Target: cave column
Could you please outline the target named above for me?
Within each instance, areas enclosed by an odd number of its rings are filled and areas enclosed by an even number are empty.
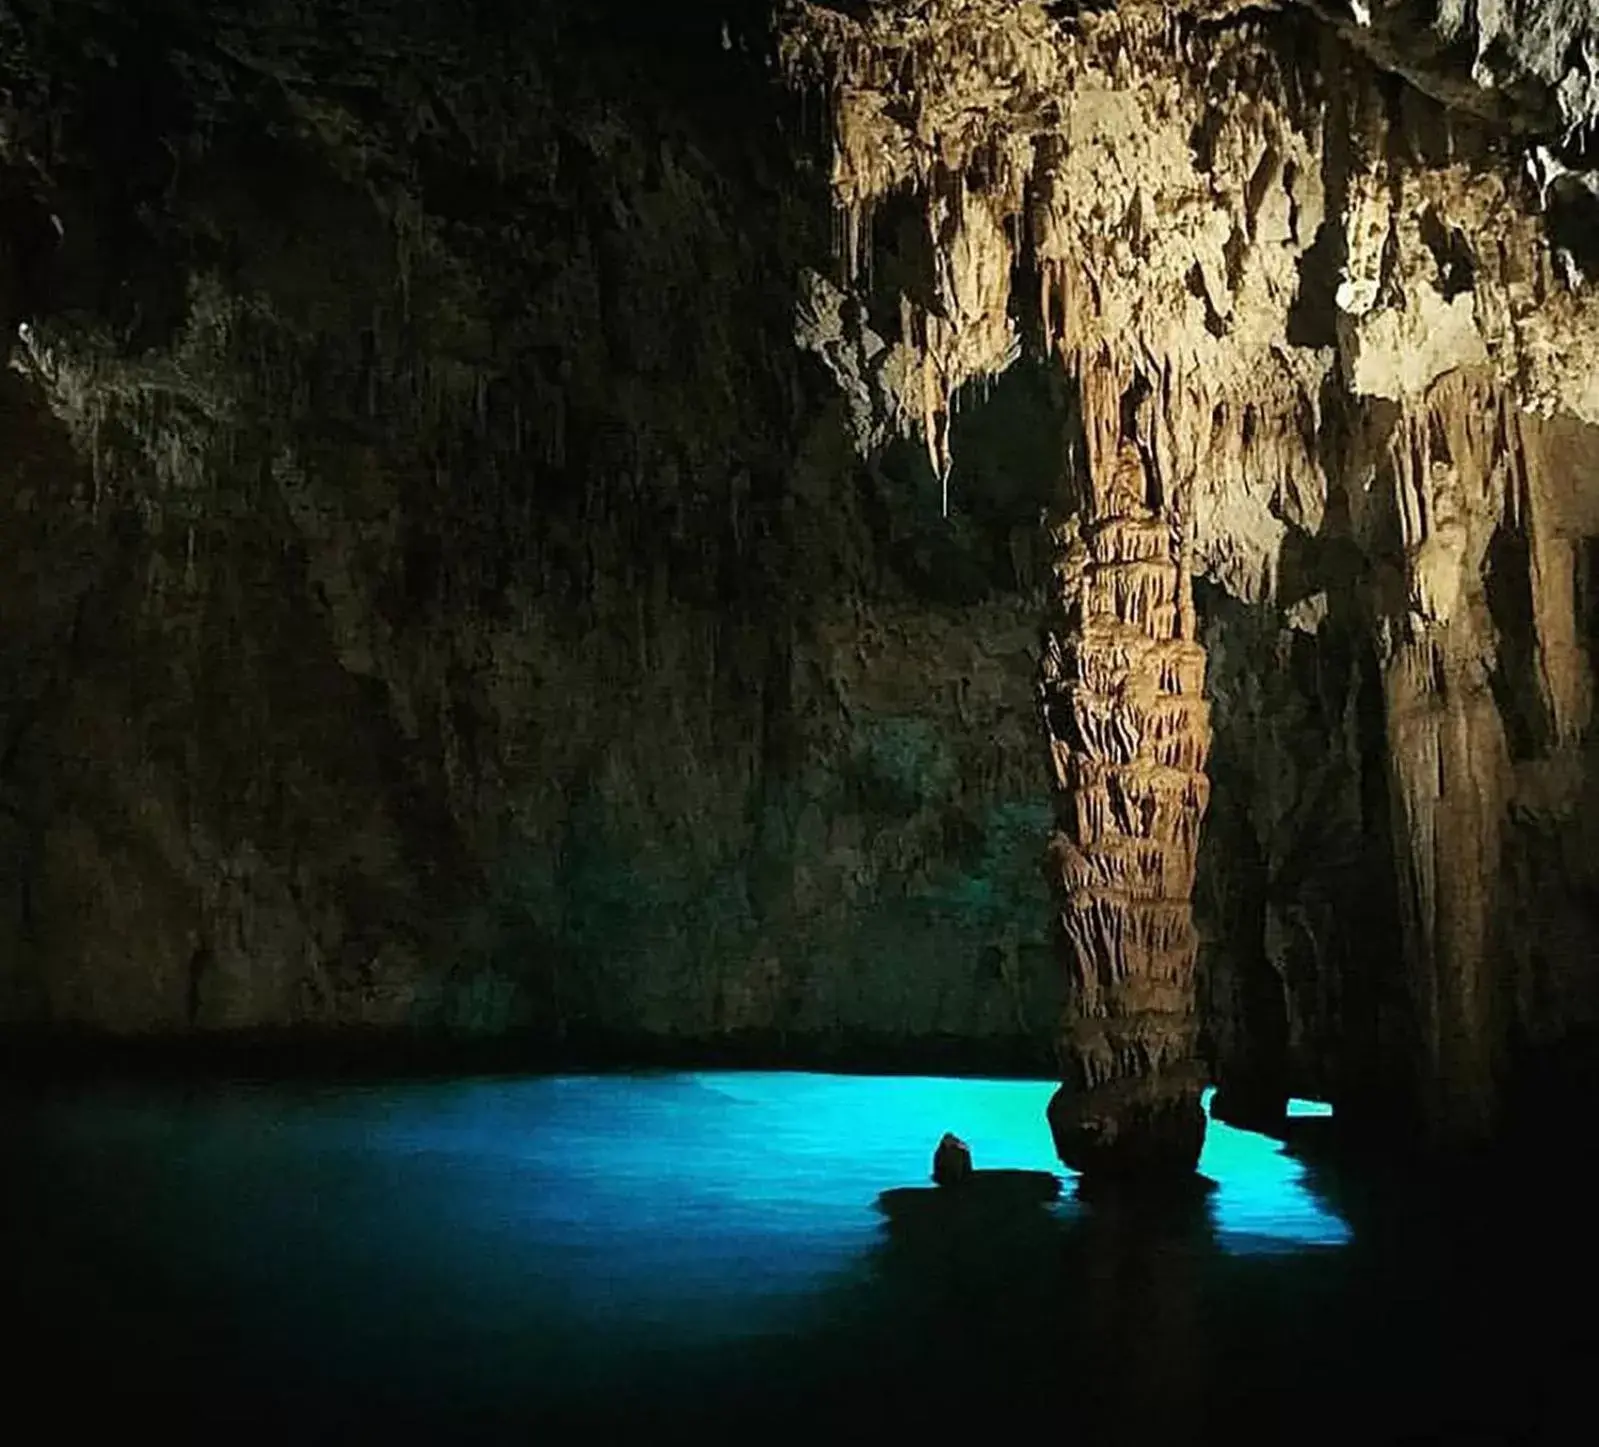
[[[1459,1145],[1486,1138],[1493,1122],[1497,1039],[1492,983],[1493,892],[1499,869],[1507,752],[1503,724],[1473,637],[1462,628],[1421,626],[1387,658],[1384,681],[1396,851],[1400,866],[1400,899],[1409,991],[1421,1038],[1417,1103],[1423,1124],[1439,1145]]]
[[[1425,403],[1408,410],[1389,443],[1404,561],[1403,608],[1385,628],[1384,685],[1389,766],[1407,985],[1418,1033],[1416,1105],[1422,1126],[1438,1145],[1459,1146],[1486,1138],[1494,1125],[1499,1024],[1495,992],[1495,900],[1510,782],[1509,748],[1503,719],[1491,683],[1498,638],[1485,591],[1485,553],[1525,454],[1512,408],[1466,379],[1452,376],[1435,385]]]
[[[1066,1166],[1093,1174],[1143,1174],[1194,1169],[1203,1143],[1202,1072],[1196,1056],[1195,979],[1197,941],[1190,907],[1200,827],[1207,801],[1208,709],[1203,696],[1205,655],[1197,639],[1189,571],[1179,522],[1155,486],[1146,461],[1134,446],[1095,447],[1096,466],[1087,508],[1055,529],[1055,606],[1042,669],[1041,696],[1058,809],[1050,857],[1058,894],[1067,994],[1059,1052],[1064,1081],[1048,1112],[1058,1152]]]

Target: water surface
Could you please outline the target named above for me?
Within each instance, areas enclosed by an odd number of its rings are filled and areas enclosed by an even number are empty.
[[[1067,1424],[1094,1441],[1173,1431],[1224,1437],[1267,1412],[1292,1414],[1306,1436],[1345,1420],[1373,1441],[1430,1433],[1533,1440],[1592,1333],[1563,1335],[1535,1311],[1525,1269],[1550,1257],[1467,1200],[1347,1189],[1264,1139],[1213,1122],[1201,1168],[1212,1189],[1158,1202],[1084,1196],[1069,1175],[1059,1204],[995,1220],[892,1228],[873,1204],[883,1189],[925,1183],[932,1147],[945,1129],[967,1139],[979,1166],[1057,1170],[1044,1120],[1049,1083],[742,1073],[656,1073],[311,1087],[103,1088],[19,1102],[7,1113],[0,1286],[30,1344],[10,1361],[10,1396],[43,1400],[63,1422],[92,1411],[153,1420],[171,1432],[293,1433],[297,1440],[544,1440],[606,1428],[695,1437],[837,1421],[910,1428],[977,1404],[995,1421]],[[1504,1287],[1528,1297],[1505,1317],[1483,1298]],[[84,1390],[45,1387],[46,1365]]]

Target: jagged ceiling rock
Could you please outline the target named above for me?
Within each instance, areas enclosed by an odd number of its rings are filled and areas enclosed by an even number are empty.
[[[1400,164],[1378,159],[1351,180],[1352,203],[1344,213],[1350,256],[1338,294],[1343,344],[1352,391],[1360,395],[1394,398],[1418,396],[1434,378],[1456,367],[1488,365],[1524,408],[1542,415],[1565,413],[1587,422],[1599,422],[1595,361],[1599,356],[1599,293],[1584,280],[1569,254],[1553,246],[1521,177],[1480,163]]]
[[[1342,38],[1441,101],[1526,131],[1569,134],[1592,125],[1599,114],[1599,11],[1590,0],[1374,0],[1303,0],[1313,11],[1333,24]]]
[[[873,215],[910,198],[923,209],[928,267],[901,295],[898,338],[886,318],[884,348],[909,347],[888,422],[920,424],[935,468],[948,475],[949,410],[960,388],[1009,366],[1027,331],[1082,380],[1088,463],[1107,467],[1122,430],[1124,398],[1139,396],[1137,426],[1166,486],[1184,499],[1197,565],[1244,598],[1270,593],[1288,532],[1317,532],[1333,489],[1318,440],[1329,395],[1417,403],[1441,376],[1463,369],[1491,378],[1524,411],[1599,421],[1599,293],[1586,284],[1580,244],[1564,245],[1547,211],[1551,184],[1588,195],[1550,145],[1566,149],[1594,111],[1590,5],[1386,5],[1342,13],[1220,4],[1134,4],[1101,10],[1029,0],[891,0],[841,9],[797,1],[789,7],[783,57],[794,80],[829,91],[846,279],[856,282],[871,262]],[[1369,60],[1410,77],[1433,101],[1385,81]]]

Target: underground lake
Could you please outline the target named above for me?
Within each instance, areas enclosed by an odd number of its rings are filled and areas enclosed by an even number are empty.
[[[19,1094],[5,1102],[0,1291],[22,1343],[6,1352],[6,1397],[60,1426],[157,1424],[165,1434],[308,1440],[545,1441],[638,1431],[637,1440],[754,1440],[800,1428],[936,1429],[957,1419],[1032,1424],[1095,1442],[1227,1435],[1267,1416],[1295,1441],[1358,1428],[1366,1440],[1532,1440],[1548,1429],[1593,1334],[1536,1307],[1576,1265],[1559,1209],[1534,1210],[1502,1181],[1427,1182],[1340,1170],[1212,1120],[1199,1189],[1130,1199],[1084,1191],[1053,1159],[1044,1113],[1049,1082],[797,1074],[660,1072],[346,1084],[104,1085]],[[876,1203],[883,1190],[926,1184],[931,1149],[946,1129],[968,1141],[977,1165],[1060,1173],[1059,1200],[960,1219],[891,1219]]]

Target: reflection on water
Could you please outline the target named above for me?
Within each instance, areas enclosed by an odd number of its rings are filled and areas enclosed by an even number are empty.
[[[1346,1393],[1371,1340],[1360,1323],[1385,1321],[1385,1292],[1438,1293],[1445,1278],[1417,1259],[1404,1280],[1362,1264],[1360,1239],[1307,1169],[1275,1143],[1213,1122],[1201,1169],[1215,1186],[1177,1199],[1125,1201],[1066,1189],[1058,1203],[985,1219],[889,1226],[874,1204],[883,1189],[925,1182],[932,1148],[945,1129],[966,1138],[980,1167],[1057,1169],[1043,1117],[1050,1083],[770,1074],[673,1074],[485,1080],[327,1089],[240,1086],[202,1092],[103,1091],[16,1108],[6,1117],[0,1294],[34,1325],[33,1350],[94,1380],[96,1401],[155,1407],[168,1425],[202,1417],[244,1430],[281,1418],[304,1437],[338,1422],[424,1435],[516,1437],[533,1420],[637,1417],[661,1424],[830,1412],[869,1389],[876,1413],[903,1424],[949,1391],[986,1393],[992,1413],[1067,1410],[1077,1424],[1223,1423],[1277,1394]]]
[[[1308,1188],[1305,1168],[1272,1139],[1210,1120],[1199,1170],[1218,1185],[1211,1199],[1213,1220],[1222,1248],[1239,1252],[1256,1252],[1308,1246],[1339,1246],[1350,1240],[1347,1224]],[[1331,1108],[1319,1102],[1290,1101],[1289,1115],[1296,1118],[1331,1115]],[[1213,1092],[1206,1092],[1207,1113]]]

